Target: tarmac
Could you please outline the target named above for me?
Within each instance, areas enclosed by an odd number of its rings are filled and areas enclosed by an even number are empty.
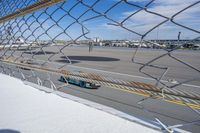
[[[58,90],[66,93],[111,107],[131,115],[154,121],[156,116],[158,118],[167,125],[181,124],[194,121],[199,120],[199,116],[196,112],[185,105],[175,101],[168,101],[161,99],[149,99],[144,101],[141,106],[136,103],[147,96],[133,91],[127,90],[114,86],[103,86],[98,89],[84,89],[73,85],[69,85]],[[44,48],[46,54],[36,51],[34,57],[39,60],[47,60],[50,56],[52,61],[66,66],[64,68],[72,71],[91,72],[111,77],[117,80],[129,80],[153,84],[157,83],[146,75],[139,72],[140,65],[132,62],[131,60],[135,49],[127,48],[112,48],[106,47],[104,48],[94,47],[93,51],[89,52],[87,47],[67,47],[62,51],[73,62],[69,66],[69,62],[63,54],[57,53],[62,46],[52,46]],[[198,80],[186,83],[180,87],[174,89],[191,92],[200,95],[200,75],[197,71],[193,70],[186,65],[174,60],[167,55],[158,61],[153,62],[153,65],[163,66],[164,67],[168,66],[169,70],[163,78],[162,81],[168,84],[174,84],[167,81],[173,81],[180,82],[192,78],[198,79]],[[181,50],[172,53],[172,55],[186,62],[199,70],[200,68],[200,52],[198,51]],[[162,54],[167,53],[163,50],[143,49],[135,56],[135,61],[144,63]],[[144,71],[158,78],[163,72],[163,70],[148,67],[144,69]],[[45,80],[42,84],[50,88],[50,86],[46,72],[38,71],[34,71],[37,76]],[[200,129],[200,124],[195,124],[182,127],[185,130],[197,133]],[[57,87],[63,84],[58,81],[60,76],[58,75],[50,74],[51,79]],[[29,58],[33,55],[28,51],[21,50],[14,53],[15,56],[20,56],[22,52],[24,52],[23,57]],[[30,74],[30,70],[21,70],[30,82],[38,83],[36,79],[32,77],[28,78]],[[14,76],[21,78],[21,74],[16,72]],[[13,65],[12,69],[17,70]],[[8,69],[4,70],[9,73]],[[8,51],[8,55],[12,51]],[[58,67],[57,65],[53,66],[51,67]],[[196,110],[200,110],[200,108],[196,108]],[[52,57],[53,53],[56,55]]]

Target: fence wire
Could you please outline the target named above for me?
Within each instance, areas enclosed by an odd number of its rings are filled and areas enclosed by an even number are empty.
[[[56,77],[63,75],[76,79],[97,83],[107,87],[112,87],[135,92],[145,95],[145,97],[137,101],[138,106],[141,106],[143,110],[150,112],[143,104],[151,99],[162,100],[169,100],[171,101],[178,100],[180,104],[185,105],[190,110],[194,112],[199,117],[200,95],[199,90],[191,91],[191,86],[186,86],[190,83],[198,84],[200,80],[200,63],[198,57],[195,57],[195,52],[198,56],[199,51],[191,51],[195,58],[191,60],[187,58],[187,54],[180,55],[178,52],[189,44],[191,49],[200,42],[200,31],[198,26],[192,26],[180,21],[180,17],[193,9],[198,9],[200,1],[191,1],[175,10],[171,15],[167,15],[159,10],[152,10],[153,7],[161,1],[157,0],[148,0],[139,2],[132,0],[115,0],[111,1],[101,0],[39,0],[0,0],[0,7],[0,64],[1,72],[6,74],[44,86],[50,87],[56,91],[67,86],[60,83]],[[119,75],[124,71],[120,69],[119,73],[97,70],[99,67],[95,69],[90,69],[91,65],[85,65],[82,67],[74,65],[80,61],[77,56],[87,49],[90,56],[94,53],[95,57],[100,54],[95,52],[100,48],[93,46],[99,43],[107,44],[111,40],[102,41],[97,41],[96,35],[95,31],[101,33],[102,27],[115,30],[109,34],[117,35],[118,30],[126,35],[130,37],[127,41],[128,46],[137,47],[131,49],[133,52],[129,58],[132,63],[138,66],[137,68],[141,75],[148,77],[142,80],[136,77],[133,78],[128,75]],[[168,34],[167,26],[171,25],[189,33],[189,39],[182,39],[182,33],[178,32],[172,35],[174,41],[171,41],[169,47],[164,47],[165,42],[170,40],[163,41],[159,34]],[[177,127],[193,124],[198,124],[199,120],[191,121],[171,127],[164,124],[158,117],[153,114],[154,119],[159,123],[163,130],[170,131]],[[179,75],[173,75],[171,80],[167,76],[180,69],[184,78],[180,79]],[[152,57],[148,57],[148,52],[143,47],[148,44],[151,48]],[[132,45],[131,37],[139,39],[138,45]],[[180,68],[174,69],[170,62],[179,64]],[[148,39],[157,31],[156,39]],[[187,76],[187,72],[193,72],[195,75]],[[159,33],[163,25],[166,29]],[[142,21],[144,24],[137,24],[137,21]],[[118,53],[118,57],[123,56],[123,53]],[[113,41],[120,42],[118,38]],[[153,21],[147,18],[152,17]],[[88,55],[84,52],[83,56]],[[199,18],[196,17],[197,23]],[[148,21],[152,21],[151,25]],[[187,17],[181,19],[188,19]],[[153,50],[155,48],[158,50]]]

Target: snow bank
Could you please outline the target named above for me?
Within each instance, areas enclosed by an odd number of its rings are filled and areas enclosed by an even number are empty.
[[[141,125],[118,117],[102,111],[87,106],[55,95],[56,94],[47,93],[38,90],[32,87],[26,85],[21,81],[17,79],[1,74],[0,75],[0,133],[6,130],[11,130],[7,133],[16,133],[13,131],[17,131],[21,133],[65,133],[69,132],[76,133],[131,133],[135,132],[154,133],[159,132],[149,128],[145,127]]]

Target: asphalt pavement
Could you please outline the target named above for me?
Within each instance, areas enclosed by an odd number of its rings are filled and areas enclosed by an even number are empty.
[[[126,113],[132,115],[142,118],[142,119],[155,120],[155,117],[159,118],[161,121],[167,125],[172,125],[185,123],[195,121],[200,119],[200,116],[194,111],[186,106],[173,103],[167,102],[161,99],[149,99],[143,102],[142,105],[138,105],[137,102],[145,97],[128,91],[124,91],[119,89],[119,88],[103,86],[98,89],[93,89],[95,90],[81,88],[73,85],[69,85],[64,87],[59,90],[60,91],[76,96],[92,101],[105,105],[109,106]],[[117,79],[126,79],[154,83],[150,78],[138,71],[140,65],[132,63],[131,60],[132,54],[133,56],[134,49],[120,48],[115,49],[107,48],[94,48],[92,52],[88,52],[88,48],[84,47],[70,47],[63,50],[63,52],[73,61],[71,65],[66,68],[83,71],[94,71],[98,73],[104,73]],[[157,65],[168,66],[170,71],[167,73],[163,79],[165,82],[171,79],[175,79],[178,82],[186,80],[191,77],[192,78],[200,79],[200,75],[197,71],[192,70],[185,65],[170,58],[167,56],[158,61],[153,63]],[[176,51],[173,55],[191,64],[198,69],[200,69],[200,61],[198,60],[200,56],[200,52],[194,51],[195,52],[187,51]],[[137,62],[146,62],[151,59],[166,52],[162,50],[143,50],[138,53]],[[199,79],[185,84],[183,88],[181,87],[176,89],[183,89],[187,91],[191,91],[197,94],[200,94],[199,88],[200,84]],[[40,54],[36,54],[35,58],[42,60],[46,60],[54,53],[58,52],[60,50],[55,48],[55,46],[45,48],[45,51],[50,52],[45,55],[41,53]],[[47,73],[45,72],[34,71],[34,74],[41,78],[44,82],[43,83],[44,86],[50,87],[49,77]],[[68,64],[69,63],[64,56],[60,54],[56,54],[53,58],[51,58],[54,62],[62,64]],[[189,131],[198,133],[200,130],[200,124],[195,124],[182,127],[182,129]],[[37,83],[36,78],[30,76],[30,70],[25,70],[21,69],[28,81],[32,82]],[[50,74],[51,79],[57,87],[63,84],[58,80],[60,76],[58,75]],[[163,72],[159,70],[154,70],[150,68],[146,68],[145,71],[155,76],[159,76]],[[14,74],[17,78],[22,78],[21,74],[19,73],[17,67],[11,66],[12,70],[17,70]],[[19,56],[23,51],[17,51],[14,56]],[[24,53],[26,57],[31,57],[30,53]],[[9,69],[4,69],[7,74],[10,72]],[[88,68],[96,69],[95,70],[86,69]],[[97,69],[103,71],[95,71]]]

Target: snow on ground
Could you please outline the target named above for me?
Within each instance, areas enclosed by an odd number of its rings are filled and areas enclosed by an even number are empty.
[[[32,87],[26,85],[21,81],[17,79],[1,74],[0,75],[0,133],[18,133],[69,133],[67,132],[75,133],[131,133],[135,132],[146,133],[154,133],[159,132],[154,130],[135,123],[110,114],[96,109],[70,100],[53,94],[38,90]]]

